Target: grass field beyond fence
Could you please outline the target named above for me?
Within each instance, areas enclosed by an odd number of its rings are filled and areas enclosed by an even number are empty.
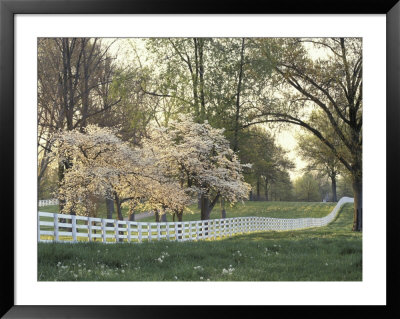
[[[246,201],[243,203],[236,203],[233,207],[228,204],[225,207],[226,213],[226,217],[244,217],[248,216],[259,217],[290,218],[316,217],[315,218],[323,217],[329,214],[336,204],[331,202],[312,202],[308,203],[302,202],[286,202]],[[183,221],[189,221],[200,220],[200,211],[197,206],[197,204],[189,205],[189,209],[185,210],[183,217]],[[47,212],[58,213],[59,211],[58,205],[53,205],[51,206],[40,207],[40,211]],[[215,219],[221,218],[221,207],[217,206],[213,209],[210,218]],[[107,218],[105,205],[100,205],[96,217],[103,218]],[[151,216],[140,220],[146,222],[151,222],[155,221],[155,217]],[[124,218],[128,217],[128,210],[124,208],[122,211]],[[167,213],[167,221],[172,221],[172,216]],[[112,218],[116,218],[115,214]],[[136,212],[141,214],[141,211]]]
[[[351,231],[352,226],[353,204],[344,204],[336,220],[327,226],[305,230],[278,232],[265,232],[238,236],[218,241],[188,242],[154,242],[138,244],[120,244],[106,245],[99,243],[79,243],[75,244],[57,243],[38,243],[38,281],[197,281],[362,281],[362,233]],[[327,215],[334,205],[323,203],[276,203],[256,202],[254,206],[237,210],[237,215],[246,213],[254,217],[255,206],[264,207],[264,216],[281,217],[318,217]],[[275,205],[273,211],[280,216],[269,215],[269,209]],[[311,209],[306,213],[300,209],[302,205]],[[289,209],[292,204],[293,210]]]

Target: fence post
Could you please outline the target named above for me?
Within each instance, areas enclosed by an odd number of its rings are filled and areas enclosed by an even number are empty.
[[[159,242],[161,238],[160,239],[161,234],[160,223],[157,223],[157,238]]]
[[[129,221],[127,221],[127,239],[130,244],[131,241],[131,222]]]
[[[92,240],[92,221],[91,217],[88,217],[88,239],[90,243]]]
[[[174,226],[175,228],[175,240],[178,241],[178,227],[176,222]]]
[[[138,239],[139,243],[142,242],[142,223],[138,223]]]
[[[148,241],[151,242],[152,240],[152,230],[151,232],[152,227],[150,223],[146,224],[148,225]]]
[[[54,239],[57,243],[59,240],[59,234],[58,229],[59,231],[58,222],[58,215],[56,212],[53,216],[54,220]]]
[[[170,231],[169,222],[167,222],[165,223],[166,227],[166,235],[168,242],[170,239]]]
[[[72,234],[73,242],[77,242],[77,236],[76,219],[76,215],[72,215],[71,217],[72,221]]]
[[[37,239],[39,243],[40,241],[40,213],[38,213],[37,218]]]
[[[119,227],[118,222],[118,220],[115,220],[114,224],[115,234],[115,239],[117,243],[119,240],[118,225]]]
[[[104,219],[101,220],[102,227],[101,225],[102,228],[102,232],[103,242],[106,243],[106,231],[105,226],[106,228],[106,223]]]

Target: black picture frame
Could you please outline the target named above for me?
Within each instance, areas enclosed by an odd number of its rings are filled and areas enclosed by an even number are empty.
[[[387,120],[386,142],[387,150],[386,156],[387,196],[386,209],[387,225],[387,305],[374,307],[366,306],[335,306],[315,307],[311,310],[309,306],[271,307],[262,311],[268,311],[268,315],[285,315],[289,313],[298,317],[318,315],[322,312],[337,316],[352,317],[365,313],[373,316],[386,317],[398,316],[398,298],[396,292],[399,285],[398,266],[395,256],[397,239],[395,235],[398,219],[398,206],[395,199],[398,193],[396,185],[399,179],[398,163],[400,162],[399,150],[400,124],[400,73],[399,57],[400,41],[400,4],[397,0],[381,1],[367,0],[351,0],[265,1],[261,3],[250,1],[243,3],[204,0],[197,2],[178,0],[138,0],[134,1],[124,0],[55,0],[51,1],[35,0],[0,0],[0,117],[1,154],[0,159],[0,180],[3,186],[2,195],[2,209],[1,216],[2,224],[7,226],[2,229],[2,238],[14,238],[14,202],[8,199],[14,199],[14,168],[14,18],[15,14],[144,14],[148,13],[161,14],[282,14],[385,14],[387,21],[386,37],[387,41]],[[232,313],[241,316],[247,315],[259,307],[222,307],[198,306],[194,308],[189,306],[48,306],[16,306],[14,302],[14,240],[3,240],[1,252],[1,305],[0,314],[6,318],[140,318],[164,316],[179,317],[186,315],[197,317],[223,316]]]

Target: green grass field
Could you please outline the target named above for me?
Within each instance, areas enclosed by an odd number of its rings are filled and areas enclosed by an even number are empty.
[[[38,243],[38,281],[45,281],[358,281],[362,280],[362,233],[351,232],[353,205],[345,204],[335,221],[325,227],[314,228],[298,231],[276,232],[266,232],[235,236],[224,240],[191,242],[154,242],[138,244],[122,244],[80,243],[76,244],[60,243]],[[320,217],[329,213],[334,205],[323,203],[288,203],[254,202],[245,207],[239,206],[231,210],[227,209],[228,217],[245,216],[263,216],[295,218],[302,217]]]
[[[299,202],[265,202],[247,201],[243,203],[236,203],[232,208],[229,204],[225,206],[227,217],[241,217],[245,216],[262,217],[293,218],[316,217],[323,217],[329,214],[336,204],[337,203],[331,203],[313,202],[309,203]],[[200,220],[200,212],[196,204],[192,204],[184,213],[183,221],[187,221]],[[221,208],[217,205],[211,213],[211,219],[216,219],[221,218]],[[39,209],[40,211],[58,213],[58,205],[53,206],[46,206]],[[106,218],[106,210],[105,205],[100,205],[97,214],[99,218]],[[155,222],[155,217],[153,216],[139,220],[146,222]],[[127,209],[123,209],[123,216],[127,218],[128,214]],[[167,217],[167,221],[172,221],[172,215],[168,214]]]

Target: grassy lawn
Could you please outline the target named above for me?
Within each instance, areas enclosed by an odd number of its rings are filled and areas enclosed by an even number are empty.
[[[120,244],[82,243],[75,244],[61,243],[38,243],[38,281],[197,281],[362,281],[362,234],[351,232],[353,204],[346,204],[335,221],[325,227],[297,231],[277,232],[267,232],[236,236],[224,240],[192,242],[154,242],[138,244]],[[310,206],[303,203],[269,203],[255,202],[254,206],[245,208],[238,206],[232,211],[227,210],[228,217],[243,216],[229,214],[247,214],[254,217],[258,205],[258,213],[263,208],[261,216],[284,217],[324,216],[331,211],[332,204],[319,203],[311,204],[307,214],[301,211],[300,204]],[[271,215],[274,211],[277,215]]]
[[[237,203],[231,207],[228,203],[225,208],[227,218],[248,216],[257,217],[295,218],[314,217],[323,217],[329,214],[336,204],[337,203],[310,202],[312,203],[296,202],[265,202],[247,201],[243,203]],[[192,204],[184,213],[183,221],[189,221],[200,220],[200,212],[196,204]],[[40,211],[58,213],[58,205],[54,205],[39,208]],[[217,205],[211,213],[211,219],[217,219],[221,218],[221,208]],[[106,209],[105,204],[100,206],[97,214],[99,218],[106,218]],[[152,216],[139,220],[142,222],[154,222],[156,217]],[[127,209],[123,209],[123,216],[127,218],[128,214]],[[172,217],[169,213],[167,216],[167,221],[172,221]],[[116,218],[115,214],[112,218]]]

